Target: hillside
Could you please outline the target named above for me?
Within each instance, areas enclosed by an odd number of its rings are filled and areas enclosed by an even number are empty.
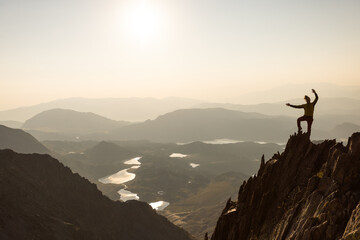
[[[22,153],[49,153],[48,149],[45,147],[37,140],[32,136],[23,130],[10,128],[2,125],[0,125],[0,149],[11,149],[17,152]]]
[[[71,152],[60,158],[59,159],[62,163],[71,168],[72,171],[78,173],[82,176],[92,181],[97,182],[97,179],[113,173],[118,169],[122,169],[125,168],[124,161],[140,155],[135,152],[131,151],[121,147],[115,144],[103,141],[90,148],[83,152]]]
[[[77,134],[86,134],[102,132],[106,132],[112,129],[120,127],[129,124],[128,122],[119,121],[115,121],[98,115],[93,113],[87,112],[78,112],[73,110],[63,109],[52,109],[40,113],[27,120],[22,126],[24,129],[63,134],[68,134],[72,135]]]
[[[271,117],[256,113],[248,113],[217,108],[211,109],[187,109],[179,110],[160,116],[154,120],[149,120],[142,123],[129,125],[121,128],[114,132],[114,139],[119,140],[127,139],[128,140],[138,140],[145,139],[160,142],[184,142],[200,140],[209,140],[225,138],[254,141],[273,141],[271,142],[283,141],[286,139],[287,133],[296,127],[293,119],[286,117]]]
[[[345,123],[335,126],[333,130],[332,129],[333,135],[335,135],[344,138],[345,138],[351,134],[351,133],[355,132],[360,131],[360,125],[358,125],[350,123]]]
[[[332,140],[327,140],[317,144],[312,143],[305,134],[298,134],[290,137],[285,150],[282,154],[275,154],[266,164],[263,158],[257,175],[250,178],[242,184],[236,201],[228,201],[218,221],[211,240],[225,240],[260,239],[264,240],[291,239],[327,240],[338,239],[360,239],[360,206],[359,202],[360,196],[360,133],[355,133],[350,137],[346,147]]]
[[[11,121],[11,120],[9,121],[0,121],[0,125],[4,125],[4,126],[12,128],[21,128],[23,124],[22,122],[15,121]]]
[[[145,203],[136,201],[129,201],[125,203],[112,201],[102,195],[95,186],[77,174],[73,174],[70,169],[65,167],[56,160],[47,155],[32,154],[28,155],[16,153],[10,150],[0,150],[0,174],[1,178],[0,185],[0,235],[1,239],[83,239],[107,239],[150,240],[154,239],[163,240],[173,239],[180,240],[187,240],[192,239],[186,232],[175,226],[163,217],[158,215],[150,206]]]

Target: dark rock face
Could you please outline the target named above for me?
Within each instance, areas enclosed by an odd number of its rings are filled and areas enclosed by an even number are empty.
[[[297,134],[290,137],[285,150],[282,154],[275,154],[266,164],[263,157],[258,174],[244,182],[240,188],[237,201],[228,201],[217,223],[212,240],[232,240],[253,239],[270,240],[281,239],[302,240],[359,239],[360,229],[360,133],[354,133],[350,139],[346,147],[334,140],[327,140],[319,144],[313,144],[305,134]]]
[[[125,203],[112,201],[102,195],[95,186],[77,174],[73,174],[69,168],[65,167],[56,160],[47,155],[33,154],[19,154],[9,150],[0,150],[0,239],[82,239],[86,240],[99,239],[109,240],[114,239],[148,240],[152,239],[165,240],[171,239],[180,240],[187,240],[192,239],[186,232],[172,224],[165,218],[159,215],[146,203],[135,201],[129,201]]]

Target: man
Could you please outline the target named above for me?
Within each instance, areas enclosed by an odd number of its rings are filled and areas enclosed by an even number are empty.
[[[301,122],[304,121],[306,121],[308,125],[308,129],[307,132],[310,137],[311,132],[311,128],[313,120],[313,116],[315,104],[316,104],[319,98],[315,90],[313,88],[312,91],[315,95],[315,100],[312,102],[310,102],[310,99],[306,94],[304,98],[306,102],[306,104],[300,105],[293,105],[289,103],[285,104],[288,106],[295,108],[303,108],[304,110],[304,115],[301,117],[297,119],[297,124],[299,133],[302,129],[301,126]]]

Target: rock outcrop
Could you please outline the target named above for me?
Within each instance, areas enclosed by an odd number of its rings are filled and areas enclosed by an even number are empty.
[[[159,215],[146,203],[136,201],[120,202],[115,202],[102,195],[95,185],[77,174],[73,174],[69,168],[65,167],[55,159],[48,155],[32,154],[19,154],[9,150],[0,150],[0,239],[40,239],[57,239],[65,240],[69,239],[104,240],[118,239],[129,240],[167,240],[171,239],[178,240],[191,240],[191,236],[183,230],[170,223],[166,218]]]
[[[248,179],[240,188],[237,201],[228,201],[219,219],[211,240],[218,240],[286,240],[303,240],[360,239],[360,133],[355,133],[349,139],[346,147],[334,140],[327,140],[317,144],[312,143],[306,134],[296,134],[290,137],[284,152],[275,154],[266,164],[263,156],[260,168],[257,175]]]

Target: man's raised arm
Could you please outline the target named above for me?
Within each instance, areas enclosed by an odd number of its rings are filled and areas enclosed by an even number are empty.
[[[303,105],[293,105],[289,103],[286,103],[286,105],[294,108],[303,108]]]
[[[315,100],[313,102],[314,106],[316,104],[319,98],[318,95],[314,89],[312,89],[312,91],[315,95]]]

